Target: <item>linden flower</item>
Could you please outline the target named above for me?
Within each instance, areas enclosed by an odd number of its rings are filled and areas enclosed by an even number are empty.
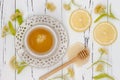
[[[3,38],[7,35],[6,32],[2,32],[1,37]]]
[[[104,69],[104,68],[103,64],[98,64],[96,68],[96,71],[103,71]]]
[[[9,29],[9,27],[8,26],[5,26],[4,25],[3,30],[7,32]]]
[[[71,8],[72,7],[68,4],[64,4],[63,6],[65,10],[70,10]]]
[[[108,50],[104,48],[100,48],[98,51],[101,53],[108,54]]]
[[[71,76],[69,77],[74,77],[74,72],[73,68],[69,67],[68,70],[68,74]]]
[[[1,37],[5,37],[6,36],[9,29],[9,27],[8,26],[4,26],[2,32]]]
[[[10,63],[9,61],[11,67],[14,69],[17,69],[18,65],[17,67],[16,57],[14,56],[10,59]]]
[[[46,8],[51,11],[54,11],[56,8],[56,6],[52,3],[46,3]]]
[[[100,4],[96,6],[94,10],[94,11],[96,14],[100,14],[100,13],[104,12],[105,8],[105,6]]]
[[[22,16],[22,13],[18,12],[14,13],[16,14],[11,15],[11,17],[10,17],[13,22],[18,16]]]

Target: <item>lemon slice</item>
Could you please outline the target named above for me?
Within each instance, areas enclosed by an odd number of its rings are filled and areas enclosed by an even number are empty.
[[[92,20],[91,16],[88,12],[84,10],[79,9],[74,11],[73,12],[70,17],[70,24],[73,30],[80,32],[83,32],[88,29],[91,25]]]
[[[99,24],[95,27],[93,34],[95,41],[101,45],[107,46],[111,44],[116,40],[117,36],[117,31],[113,24],[112,24],[108,22],[103,22]]]

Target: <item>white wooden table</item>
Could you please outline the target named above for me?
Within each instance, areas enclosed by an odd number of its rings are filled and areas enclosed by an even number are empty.
[[[2,27],[6,24],[10,18],[11,14],[13,14],[17,8],[18,9],[21,10],[24,14],[24,19],[25,19],[29,16],[37,14],[41,15],[42,14],[46,14],[54,17],[61,21],[64,24],[68,31],[70,38],[70,46],[72,43],[79,42],[77,41],[82,42],[87,44],[91,51],[91,55],[89,63],[82,67],[78,67],[74,66],[75,72],[75,79],[73,80],[93,80],[91,76],[95,75],[94,70],[93,68],[88,70],[86,68],[98,58],[98,48],[102,47],[95,42],[92,36],[92,32],[96,24],[94,22],[92,25],[90,28],[90,29],[83,33],[73,31],[70,27],[68,20],[70,15],[73,10],[77,9],[78,8],[72,5],[72,10],[70,11],[65,11],[63,7],[64,2],[65,3],[69,3],[70,0],[0,0],[0,35],[1,33]],[[45,73],[51,70],[59,65],[63,63],[64,60],[60,62],[54,66],[46,69],[40,69],[28,66],[22,73],[18,75],[15,70],[11,69],[9,65],[9,61],[11,57],[15,55],[18,59],[18,57],[15,50],[15,39],[13,36],[9,35],[5,38],[1,38],[0,36],[0,80],[38,80],[39,77]],[[116,27],[118,31],[118,38],[114,44],[110,46],[106,47],[109,49],[109,54],[107,58],[107,60],[114,66],[111,68],[107,68],[106,71],[107,72],[115,77],[115,80],[120,80],[120,52],[120,34],[120,21],[118,21],[112,20],[108,18],[105,18],[101,20],[104,21],[109,21],[113,23]],[[111,3],[112,5],[112,9],[115,15],[120,19],[120,0],[75,0],[77,3],[81,5],[81,8],[83,8],[89,11],[92,16],[93,20],[99,15],[97,15],[94,14],[94,7],[98,4],[100,3],[105,5],[108,7]],[[57,8],[54,12],[52,12],[48,11],[45,7],[45,3],[47,2],[51,2],[54,3]],[[65,70],[62,70],[57,73],[54,75],[60,74],[62,75],[64,71]],[[14,25],[16,28],[17,29],[19,27],[17,23],[14,23]]]

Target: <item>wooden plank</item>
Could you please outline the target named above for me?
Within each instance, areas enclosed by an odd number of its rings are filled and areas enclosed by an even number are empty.
[[[100,0],[96,1],[95,0],[93,6],[92,10],[93,14],[92,15],[93,23],[92,24],[90,36],[93,37],[91,39],[92,43],[91,46],[92,48],[93,46],[92,51],[93,49],[92,54],[93,52],[92,57],[93,57],[92,62],[95,62],[97,59],[98,61],[98,59],[100,55],[100,52],[99,54],[98,49],[103,47],[105,47],[100,45],[94,40],[93,35],[93,31],[97,24],[98,24],[104,21],[107,21],[107,17],[102,19],[96,23],[94,23],[94,20],[100,15],[98,15],[94,13],[94,9],[97,5],[101,4],[107,6],[107,0],[106,1]],[[92,72],[93,70],[92,76],[94,76],[98,73],[95,72],[95,67],[94,65]],[[88,75],[89,75],[89,74],[88,73]]]
[[[2,45],[3,41],[3,40],[1,36],[0,37],[0,45],[1,43],[0,48],[0,54],[1,52],[0,57],[0,80],[1,80],[2,69],[3,59],[3,43]],[[3,12],[2,14],[3,10],[3,7],[2,9],[3,5],[3,1],[1,0],[0,3],[0,27],[1,25],[0,30],[0,35],[2,32],[2,18]]]
[[[119,55],[120,50],[119,49],[120,45],[119,44],[120,38],[119,33],[120,35],[119,30],[120,32],[120,26],[119,28],[120,24],[120,21],[118,20],[116,20],[108,18],[108,21],[112,23],[116,28],[118,32],[118,36],[115,42],[116,43],[114,43],[109,47],[109,51],[108,62],[109,60],[110,64],[112,64],[112,65],[111,69],[109,66],[108,71],[108,73],[113,76],[114,76],[115,80],[119,80],[120,78],[120,71],[118,69],[120,65],[118,62],[119,60],[120,62],[120,57],[119,59],[120,53]],[[111,8],[114,15],[119,19],[120,19],[120,13],[119,15],[120,10],[118,9],[120,5],[119,6],[120,1],[118,0],[108,0],[108,9],[111,4]]]
[[[68,30],[69,38],[70,42],[69,40],[69,45],[71,45],[76,42],[80,42],[84,43],[84,33],[74,31],[71,27],[69,21],[70,16],[73,11],[79,8],[73,5],[71,5],[71,10],[70,11],[66,11],[62,6],[63,10],[62,11],[63,15],[62,13],[63,21],[63,22],[67,29]],[[74,70],[75,70],[75,80],[82,80],[83,79],[82,74],[82,68],[80,67],[76,67],[74,64],[72,65]],[[82,1],[78,0],[80,1],[76,0],[75,0],[75,4],[76,3],[82,6],[86,5],[85,4],[80,3],[84,1]],[[70,1],[68,0],[63,0],[63,4],[69,4]]]
[[[33,10],[34,14],[41,15],[45,14],[45,6],[46,0],[42,0],[38,1],[39,0],[31,0],[31,6],[33,6]]]
[[[60,7],[61,13],[60,12],[61,16],[60,14],[60,20],[62,24],[63,24],[67,31],[68,31],[65,25],[63,15],[63,1],[65,0],[61,0],[60,4],[62,5],[60,5],[61,9]],[[64,64],[64,63],[66,60],[66,54],[68,53],[66,53],[61,62],[60,65]],[[65,74],[65,70],[63,70],[67,68],[65,68],[61,70],[61,73],[58,73],[62,75],[60,76],[64,76]]]
[[[32,14],[31,13],[33,14],[31,15],[44,15],[46,12],[45,6],[46,0],[39,0],[41,1],[35,0],[31,0],[31,2],[29,4],[29,9],[33,11],[28,13]],[[34,80],[39,80],[39,77],[46,73],[47,72],[46,68],[44,69],[36,68],[32,67],[31,70],[31,75],[33,79]],[[28,1],[29,1],[30,0],[28,0]],[[30,9],[30,7],[31,7],[31,8]]]
[[[1,68],[2,66],[1,70],[2,68],[1,72],[2,72],[1,76],[1,80],[6,80],[10,79],[14,80],[15,78],[15,71],[11,69],[10,64],[9,66],[9,61],[11,57],[15,54],[14,41],[14,37],[12,35],[8,35],[6,38],[2,39],[3,41],[2,40],[3,47],[1,55],[2,53],[2,64]],[[8,25],[7,24],[10,19],[11,14],[15,13],[14,12],[14,5],[15,3],[14,2],[16,1],[12,0],[14,1],[6,0],[2,0],[2,4],[1,19],[1,25],[3,28],[4,25]]]
[[[61,0],[57,1],[51,0],[46,0],[46,3],[43,5],[46,6],[44,5],[49,2],[52,3],[56,6],[56,10],[53,12],[51,12],[45,8],[45,14],[53,17],[59,20],[60,21],[62,21],[61,14]],[[46,69],[44,70],[46,70],[44,74],[43,72],[44,75],[47,71],[48,72],[58,66],[62,64],[62,62],[59,62],[59,63]],[[59,73],[54,74],[54,76],[51,76],[51,78],[56,76],[57,75],[61,74],[61,72],[57,72]]]
[[[92,23],[90,27],[85,33],[84,31],[84,42],[85,46],[87,46],[90,50],[90,56],[91,54],[89,62],[84,66],[84,69],[82,75],[83,80],[85,79],[86,80],[92,80],[93,74],[93,68],[87,69],[89,65],[93,63],[93,57],[94,53],[93,52],[94,48],[93,44],[94,46],[92,39],[91,32],[92,34],[92,27],[93,25],[92,24],[94,24],[92,20]],[[87,0],[82,3],[85,4],[84,9],[88,11],[90,14],[91,16],[91,18],[94,13],[93,7],[94,3],[95,2],[91,0]],[[88,73],[89,73],[89,74],[88,75]],[[87,76],[87,77],[86,78],[86,76]]]
[[[26,0],[22,1],[20,0],[16,0],[16,9],[19,9],[22,13],[23,11],[23,18],[25,19],[30,16],[32,15],[33,7],[31,3],[32,0]],[[33,76],[32,78],[32,74],[31,69],[32,71],[31,66],[29,66],[25,69],[19,74],[16,73],[16,80],[24,80],[22,79],[30,80],[34,80]],[[17,22],[16,23],[16,28],[20,27],[19,26]],[[20,59],[19,56],[18,58]],[[27,76],[27,77],[26,78],[26,76]]]

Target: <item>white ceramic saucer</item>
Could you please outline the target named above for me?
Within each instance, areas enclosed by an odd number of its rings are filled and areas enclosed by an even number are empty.
[[[23,21],[23,23],[18,29],[16,36],[16,41],[15,39],[16,46],[16,50],[21,59],[23,60],[30,65],[36,67],[43,68],[50,67],[54,65],[60,61],[61,61],[65,54],[68,47],[69,40],[67,31],[66,30],[62,23],[61,23],[57,20],[47,15],[42,15],[40,16],[37,15],[30,17],[26,19],[24,23]],[[54,46],[52,50],[50,50],[49,54],[41,55],[37,55],[30,51],[30,50],[27,46],[26,41],[26,37],[30,30],[34,29],[35,27],[42,25],[43,25],[52,32],[55,37],[55,42]]]

